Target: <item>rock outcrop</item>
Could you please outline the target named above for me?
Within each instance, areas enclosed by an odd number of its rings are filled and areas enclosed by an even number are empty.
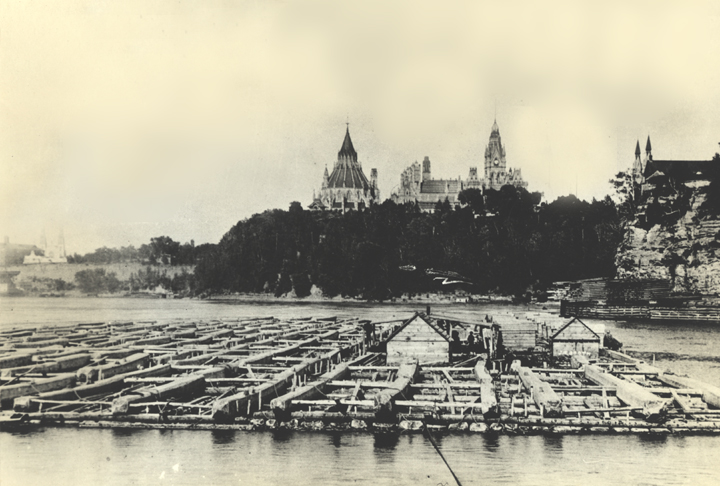
[[[720,221],[715,217],[700,217],[699,209],[706,198],[706,189],[701,186],[689,188],[689,193],[680,193],[661,198],[648,197],[639,205],[635,218],[627,223],[624,239],[616,255],[617,278],[625,280],[666,280],[672,283],[673,292],[712,295],[720,295]],[[664,213],[651,215],[654,206],[662,208]]]

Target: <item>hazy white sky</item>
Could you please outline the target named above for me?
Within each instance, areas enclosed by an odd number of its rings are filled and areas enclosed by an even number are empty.
[[[37,243],[41,231],[64,228],[68,252],[88,252],[100,246],[140,245],[153,236],[167,235],[179,241],[216,242],[237,221],[268,208],[287,208],[293,199],[308,205],[326,164],[331,168],[341,144],[348,116],[354,144],[364,168],[378,167],[381,196],[388,197],[406,166],[429,155],[435,177],[466,177],[470,165],[480,167],[496,109],[509,166],[521,168],[530,190],[542,191],[548,200],[577,191],[582,198],[602,197],[609,192],[608,178],[632,163],[636,139],[651,135],[655,158],[711,158],[720,143],[720,2],[536,2],[311,1],[301,2],[162,1],[4,1],[0,6],[0,232],[16,243]]]

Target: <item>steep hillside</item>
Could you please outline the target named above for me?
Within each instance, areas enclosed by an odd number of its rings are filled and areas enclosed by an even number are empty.
[[[708,185],[684,187],[676,192],[659,197],[651,196],[641,200],[633,220],[627,223],[625,234],[616,257],[617,277],[621,279],[650,280],[655,279],[669,280],[675,292],[709,295],[720,295],[720,221],[716,216],[704,214],[702,207],[708,196]]]

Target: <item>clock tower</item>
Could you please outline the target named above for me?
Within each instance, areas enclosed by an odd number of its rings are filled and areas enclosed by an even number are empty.
[[[486,148],[485,153],[484,175],[483,188],[498,190],[503,186],[508,184],[523,187],[527,185],[521,178],[520,171],[507,168],[505,147],[502,144],[497,121],[495,120],[492,127],[489,142]]]

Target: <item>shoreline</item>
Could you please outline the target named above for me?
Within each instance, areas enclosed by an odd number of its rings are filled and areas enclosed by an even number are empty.
[[[204,297],[198,296],[184,296],[179,294],[144,292],[122,292],[90,294],[72,290],[61,292],[18,292],[7,294],[0,294],[0,298],[76,298],[80,299],[91,298],[116,299],[124,298],[135,299],[162,299],[177,300],[181,299],[203,301],[231,302],[236,301],[244,302],[303,303],[355,303],[380,305],[393,304],[407,305],[412,304],[434,304],[438,305],[463,304],[515,304],[540,305],[559,308],[560,303],[555,301],[537,302],[518,302],[512,296],[496,295],[467,295],[449,294],[434,292],[425,292],[418,296],[410,297],[403,296],[380,301],[371,299],[367,300],[362,298],[352,297],[311,295],[306,297],[296,297],[292,295],[286,295],[277,297],[272,294],[258,293],[247,293],[217,294]]]

